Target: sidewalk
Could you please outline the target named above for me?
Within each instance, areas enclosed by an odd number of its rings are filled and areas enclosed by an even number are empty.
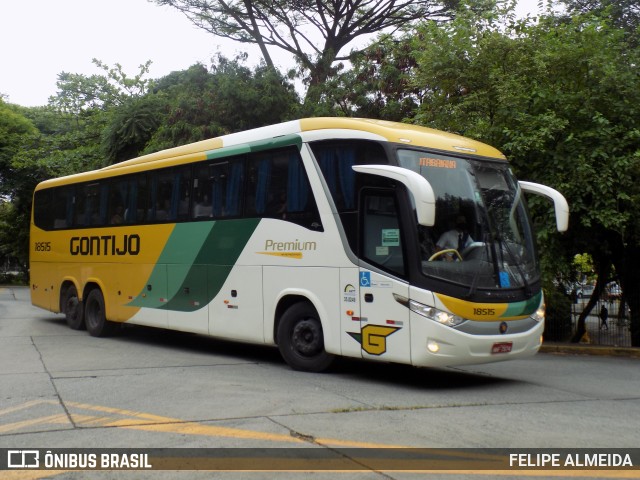
[[[611,356],[616,356],[634,358],[640,358],[640,348],[610,346],[592,345],[545,342],[541,347],[540,352],[576,355],[588,355]]]

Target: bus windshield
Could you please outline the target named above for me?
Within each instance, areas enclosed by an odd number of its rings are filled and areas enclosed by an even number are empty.
[[[425,177],[433,188],[436,198],[436,224],[432,227],[417,226],[422,269],[423,275],[470,287],[470,295],[477,289],[500,289],[527,288],[530,283],[538,279],[539,274],[527,210],[522,193],[506,162],[479,160],[441,155],[419,150],[402,149],[397,152],[399,165],[417,172]]]

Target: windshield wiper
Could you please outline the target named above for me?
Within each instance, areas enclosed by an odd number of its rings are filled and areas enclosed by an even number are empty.
[[[489,241],[489,233],[485,232],[483,240],[485,251],[486,258],[490,260],[493,265],[494,269],[494,281],[498,282],[498,274],[496,255],[495,246],[493,242]],[[466,298],[471,298],[475,294],[480,277],[483,272],[481,265],[479,265],[474,274],[468,293],[466,294]],[[491,252],[489,252],[489,245],[491,245]]]

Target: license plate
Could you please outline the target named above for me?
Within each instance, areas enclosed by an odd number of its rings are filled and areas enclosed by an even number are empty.
[[[493,354],[497,354],[508,353],[512,351],[512,342],[502,342],[500,343],[494,343],[492,347],[491,353]]]

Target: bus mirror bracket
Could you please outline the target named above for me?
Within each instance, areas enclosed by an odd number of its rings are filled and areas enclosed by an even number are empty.
[[[433,226],[435,223],[435,208],[436,204],[434,191],[429,182],[421,175],[413,171],[401,167],[385,165],[359,165],[351,167],[357,172],[376,175],[392,179],[403,183],[412,194],[415,202],[417,218],[419,224],[425,226]]]
[[[556,190],[550,187],[536,183],[524,181],[518,181],[519,185],[524,192],[544,196],[550,199],[554,202],[557,230],[560,232],[564,232],[568,230],[569,216],[569,206],[564,196]]]

